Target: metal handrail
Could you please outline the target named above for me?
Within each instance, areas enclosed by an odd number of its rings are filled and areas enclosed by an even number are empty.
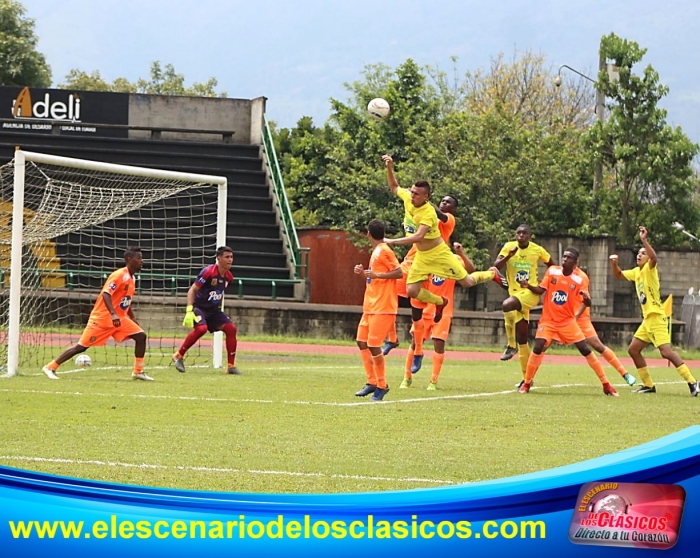
[[[39,279],[42,275],[55,274],[62,274],[66,276],[66,290],[71,291],[75,290],[74,277],[79,276],[100,276],[104,282],[109,277],[109,273],[100,271],[38,268],[23,268],[23,273],[32,273]],[[243,299],[243,284],[260,283],[272,286],[270,299],[277,300],[277,286],[289,284],[295,285],[302,283],[305,279],[279,279],[247,277],[233,279],[237,287],[237,297]],[[137,295],[142,292],[139,285],[141,279],[164,279],[170,282],[169,294],[173,296],[177,294],[177,281],[181,279],[192,280],[192,275],[185,275],[161,273],[151,273],[143,272],[135,275],[137,286]],[[0,268],[0,288],[4,288],[9,268]]]
[[[300,279],[305,278],[308,267],[308,248],[301,247],[298,237],[282,176],[267,118],[263,115],[263,127],[262,134],[265,159],[269,169],[275,194],[276,202],[279,211],[286,243],[295,271],[295,278]]]

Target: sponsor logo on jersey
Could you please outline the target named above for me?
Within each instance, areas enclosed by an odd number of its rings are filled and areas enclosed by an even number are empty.
[[[552,297],[551,299],[554,304],[561,306],[565,304],[568,300],[568,293],[565,291],[556,291],[552,293]]]
[[[217,304],[221,301],[223,297],[223,292],[211,291],[210,290],[208,298],[208,302],[209,302],[213,304]]]
[[[432,280],[431,281],[433,285],[437,286],[441,286],[447,280],[444,278],[436,276],[432,276]]]
[[[108,287],[110,291],[115,291],[117,287],[116,283],[111,281]]]
[[[129,306],[130,308],[131,302],[132,300],[130,296],[126,296],[121,299],[118,306],[124,310],[128,310]]]

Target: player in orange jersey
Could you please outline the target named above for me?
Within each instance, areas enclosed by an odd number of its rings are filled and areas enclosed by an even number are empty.
[[[586,339],[586,341],[592,349],[598,352],[609,364],[615,368],[629,386],[633,386],[636,381],[635,377],[628,373],[614,352],[601,341],[592,323],[590,315],[590,307],[582,304],[576,312],[577,322]],[[583,277],[584,281],[581,289],[589,293],[590,280],[585,269],[577,267],[575,272]]]
[[[590,295],[581,287],[584,283],[583,277],[575,272],[579,256],[578,249],[568,247],[563,253],[561,266],[549,266],[539,286],[532,286],[526,278],[520,281],[520,285],[538,296],[544,294],[543,312],[537,328],[533,350],[528,360],[525,378],[519,388],[519,393],[528,393],[535,375],[542,361],[545,352],[553,339],[557,338],[564,344],[574,344],[601,381],[605,395],[618,396],[619,394],[609,382],[601,364],[586,342],[585,337],[576,321],[576,311],[581,300],[588,307],[591,303]]]
[[[362,397],[373,394],[372,401],[381,401],[389,390],[386,380],[385,359],[380,346],[393,326],[398,311],[397,280],[401,277],[402,272],[395,254],[384,241],[385,229],[384,224],[378,220],[369,221],[367,236],[370,242],[372,250],[368,269],[361,264],[354,266],[354,272],[366,278],[366,287],[363,304],[363,314],[357,330],[357,344],[361,352],[367,380],[365,385],[354,395]]]
[[[434,320],[435,310],[435,305],[429,304],[423,314],[422,320],[424,324],[426,338],[432,338],[434,350],[431,379],[427,387],[429,391],[437,389],[437,383],[445,357],[445,346],[453,315],[453,296],[455,284],[454,280],[430,276],[428,289],[434,294],[447,298],[450,302],[445,308],[442,319],[437,324]],[[412,343],[406,358],[404,378],[399,389],[409,388],[412,384],[412,372],[413,352],[416,344]],[[465,253],[461,244],[455,242],[453,246],[468,273],[472,273],[475,269],[474,264]]]
[[[142,249],[135,247],[130,247],[123,253],[126,266],[115,271],[108,277],[94,305],[85,328],[77,344],[60,354],[57,358],[46,365],[42,370],[49,379],[59,379],[56,373],[59,366],[76,355],[86,351],[90,347],[104,345],[111,336],[119,343],[128,338],[135,340],[133,379],[150,381],[154,379],[143,372],[147,335],[135,320],[131,305],[135,290],[134,274],[141,270],[143,263]]]

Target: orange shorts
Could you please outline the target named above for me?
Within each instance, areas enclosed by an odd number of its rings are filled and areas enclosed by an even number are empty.
[[[389,332],[394,328],[396,318],[396,314],[367,314],[363,313],[361,320],[358,326],[356,338],[357,341],[364,342],[370,347],[381,347],[384,341],[388,336]]]
[[[80,338],[78,344],[85,347],[98,346],[103,346],[111,336],[119,343],[135,334],[143,332],[141,327],[128,317],[121,318],[121,326],[116,328],[109,324],[109,326],[99,324],[89,321]]]
[[[397,291],[399,296],[406,298],[408,298],[406,287],[406,280],[413,260],[404,260],[400,265],[402,272],[402,277],[397,280]]]
[[[585,337],[587,339],[598,336],[597,332],[594,327],[590,318],[590,317],[582,318],[577,319],[577,323]]]
[[[545,323],[538,326],[534,339],[545,339],[548,347],[553,339],[564,345],[574,344],[586,339],[578,324],[575,321],[563,326]]]
[[[425,339],[436,339],[446,341],[449,333],[452,318],[448,316],[443,316],[440,322],[436,324],[434,321],[434,316],[424,316],[423,321],[425,325]],[[412,324],[410,332],[413,333],[414,329]]]

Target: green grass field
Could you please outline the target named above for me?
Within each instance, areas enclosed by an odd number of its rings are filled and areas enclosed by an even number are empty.
[[[0,380],[0,464],[68,476],[140,485],[243,492],[293,492],[316,493],[400,490],[478,481],[526,473],[577,462],[638,445],[700,422],[700,398],[692,398],[673,367],[651,369],[659,394],[634,395],[612,368],[605,371],[621,393],[619,398],[605,397],[597,378],[586,365],[543,365],[530,395],[515,394],[514,383],[520,378],[517,362],[451,362],[448,353],[437,392],[426,391],[430,370],[428,358],[410,390],[397,389],[402,377],[402,358],[388,357],[389,392],[384,403],[372,403],[353,395],[365,382],[359,356],[328,356],[240,354],[237,363],[244,376],[228,376],[194,360],[185,375],[169,367],[148,367],[156,382],[132,382],[129,365],[106,366],[103,353],[93,353],[94,367],[84,371],[71,371],[68,364],[60,369],[61,381],[50,381],[37,369],[24,369],[18,377]],[[131,362],[131,348],[113,349],[123,363]]]

